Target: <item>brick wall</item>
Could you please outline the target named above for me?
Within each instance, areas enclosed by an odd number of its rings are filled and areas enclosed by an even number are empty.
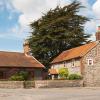
[[[7,80],[8,79],[17,72],[25,70],[23,71],[25,71],[29,72],[29,76],[28,79],[31,80],[35,79],[36,80],[41,80],[42,78],[42,72],[43,74],[42,69],[38,68],[40,69],[36,68],[38,69],[32,68],[16,68],[14,67],[10,68],[6,68],[0,67],[0,72],[3,72],[3,76],[1,77],[0,75],[0,79],[4,79]]]

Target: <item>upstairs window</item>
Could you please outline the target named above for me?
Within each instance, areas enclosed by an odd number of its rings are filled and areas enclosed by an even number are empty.
[[[93,65],[93,59],[88,59],[88,65]]]

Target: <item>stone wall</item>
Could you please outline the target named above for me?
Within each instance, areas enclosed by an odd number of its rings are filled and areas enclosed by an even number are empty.
[[[80,60],[82,59],[78,58],[74,58],[76,59],[73,59],[66,61],[54,64],[51,65],[51,68],[54,69],[58,70],[63,67],[64,67],[68,68],[69,72],[69,74],[75,74],[73,73],[81,74],[81,70],[80,67],[81,65]]]
[[[0,81],[0,88],[9,88],[13,89],[18,88],[34,88],[35,86],[35,85],[34,81],[25,81],[27,82],[21,81]]]
[[[56,88],[69,87],[82,87],[83,85],[83,81],[81,80],[47,80],[43,81],[35,81],[35,87],[38,88]]]
[[[24,88],[35,88],[35,81],[25,81],[24,83],[23,81]]]
[[[82,87],[83,85],[83,81],[81,80],[45,80],[43,81],[25,81],[27,82],[21,81],[0,81],[0,88],[10,88],[8,89],[12,88],[10,89],[21,88],[55,88],[70,87]]]
[[[24,88],[23,81],[0,81],[0,88]]]
[[[99,44],[87,53],[83,59],[84,69],[84,75],[83,73],[84,77],[84,86],[100,86],[100,42]],[[93,61],[93,65],[88,65],[88,59],[92,59]]]

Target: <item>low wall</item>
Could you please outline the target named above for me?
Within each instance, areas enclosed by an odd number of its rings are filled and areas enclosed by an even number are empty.
[[[23,81],[0,81],[0,88],[24,88]]]
[[[38,88],[55,88],[68,87],[83,87],[83,80],[46,80],[48,81],[44,80],[46,81],[35,81],[35,87]]]
[[[35,86],[35,85],[34,81],[0,81],[0,88],[12,88],[13,89],[18,88],[34,88]]]
[[[69,87],[82,87],[83,85],[83,81],[81,80],[45,80],[41,81],[0,81],[0,88],[13,88],[11,89],[20,88],[54,88]]]
[[[25,88],[35,88],[35,81],[26,81],[23,83],[24,87]]]

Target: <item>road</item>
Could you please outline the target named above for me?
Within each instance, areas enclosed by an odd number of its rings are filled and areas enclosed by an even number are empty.
[[[100,88],[55,88],[51,89],[51,88],[49,89],[0,89],[0,100],[100,100]]]

